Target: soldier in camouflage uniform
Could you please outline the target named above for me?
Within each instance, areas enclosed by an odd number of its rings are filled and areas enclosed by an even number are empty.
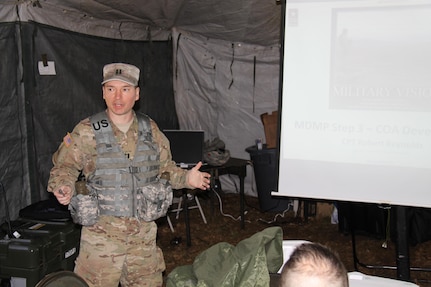
[[[81,170],[87,179],[87,187],[98,193],[100,214],[97,223],[91,226],[83,226],[81,238],[80,253],[76,261],[75,272],[87,281],[90,286],[117,287],[119,282],[123,286],[162,286],[163,281],[162,274],[165,268],[162,251],[156,245],[157,226],[154,221],[146,222],[137,218],[133,199],[136,189],[146,183],[152,181],[165,172],[170,173],[170,182],[173,188],[193,188],[207,189],[210,183],[209,174],[199,171],[201,163],[190,170],[179,169],[172,160],[169,143],[154,121],[148,118],[147,123],[147,133],[141,126],[139,118],[132,108],[139,97],[139,69],[131,64],[114,63],[104,66],[103,73],[102,91],[107,107],[106,111],[81,121],[71,133],[67,133],[53,157],[53,165],[48,184],[48,191],[53,193],[61,204],[68,205],[75,192],[75,182]]]

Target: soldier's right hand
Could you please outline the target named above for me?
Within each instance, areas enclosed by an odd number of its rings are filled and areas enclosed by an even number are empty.
[[[70,186],[64,185],[65,186],[61,186],[54,191],[54,194],[60,204],[67,205],[69,204],[72,197],[72,190]]]

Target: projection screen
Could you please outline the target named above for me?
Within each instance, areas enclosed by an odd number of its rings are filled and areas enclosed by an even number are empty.
[[[431,207],[431,0],[346,0],[340,1],[286,0],[283,66],[278,175],[278,189],[272,194],[293,197],[377,203],[410,206]]]

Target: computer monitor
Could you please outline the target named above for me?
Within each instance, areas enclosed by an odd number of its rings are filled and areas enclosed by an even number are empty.
[[[170,147],[172,155],[172,159],[176,162],[178,166],[189,168],[195,166],[199,161],[203,161],[204,132],[205,131],[199,130],[163,130],[163,132],[168,139],[170,143]]]

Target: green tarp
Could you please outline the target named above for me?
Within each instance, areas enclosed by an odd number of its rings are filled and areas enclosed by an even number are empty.
[[[282,246],[283,238],[282,229],[279,227],[269,227],[240,242],[236,246],[223,242],[216,244],[204,251],[196,257],[192,265],[180,266],[175,268],[167,277],[167,287],[189,287],[193,286],[202,287],[251,287],[270,286],[270,273],[276,273],[280,268],[283,263],[283,253]]]

